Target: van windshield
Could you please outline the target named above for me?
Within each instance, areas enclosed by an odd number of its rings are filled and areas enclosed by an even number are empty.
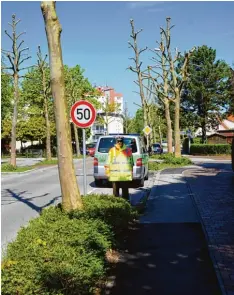
[[[105,138],[101,138],[99,144],[98,148],[98,152],[103,153],[108,153],[111,148],[116,144],[116,139],[113,137],[107,137]],[[132,153],[136,153],[137,151],[137,147],[136,140],[134,138],[130,138],[124,137],[124,144],[132,149]]]

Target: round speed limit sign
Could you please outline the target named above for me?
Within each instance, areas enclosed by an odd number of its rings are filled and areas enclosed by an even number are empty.
[[[93,105],[87,101],[82,100],[77,102],[71,107],[71,118],[74,124],[81,128],[86,128],[91,126],[94,122],[96,118],[96,111]]]

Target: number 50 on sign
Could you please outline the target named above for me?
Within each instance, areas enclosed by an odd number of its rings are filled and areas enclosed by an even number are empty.
[[[96,111],[93,105],[87,101],[82,100],[77,102],[72,106],[71,111],[71,118],[74,124],[81,128],[86,128],[91,126],[94,122],[96,118]]]

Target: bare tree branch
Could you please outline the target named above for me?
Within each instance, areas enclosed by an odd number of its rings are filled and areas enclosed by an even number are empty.
[[[5,30],[5,34],[13,41],[13,39],[7,31],[8,30]]]
[[[15,70],[11,67],[1,67],[2,70]]]
[[[13,54],[13,52],[11,51],[6,50],[2,49],[1,50],[3,54]]]
[[[18,66],[24,62],[26,60],[30,59],[32,57],[30,56],[28,57],[27,57],[23,59],[19,62]]]
[[[24,48],[18,52],[21,54],[23,51],[29,50],[29,47],[25,47],[27,48]]]
[[[134,60],[132,61],[136,62],[136,59],[132,57],[133,58],[129,58],[129,60]]]
[[[126,68],[136,73],[138,73],[138,70],[132,67],[133,66],[128,66],[130,67]]]
[[[20,33],[16,38],[17,41],[18,39],[18,38],[24,34],[26,34],[25,30],[24,32]]]
[[[23,68],[19,69],[19,71],[20,71],[31,68],[35,67],[35,65],[31,66],[30,66]]]
[[[14,72],[15,70],[15,66],[11,56],[8,54],[7,57],[9,60],[12,66]]]
[[[19,49],[24,42],[24,40],[22,40],[18,46],[17,48],[19,51]]]
[[[133,49],[136,53],[136,50],[133,44],[129,41],[128,40],[129,48],[133,48]]]
[[[135,93],[139,95],[140,95],[140,93],[136,91],[133,91],[133,93]]]
[[[139,51],[139,55],[143,52],[147,50],[148,49],[147,45],[146,47],[142,49]]]
[[[15,22],[15,27],[21,20],[20,18],[19,20]]]

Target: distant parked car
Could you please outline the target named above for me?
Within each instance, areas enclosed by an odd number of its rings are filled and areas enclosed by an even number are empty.
[[[162,154],[163,153],[163,149],[160,143],[155,143],[153,144],[152,145],[152,149],[151,153],[154,154]]]
[[[163,152],[166,153],[168,152],[168,143],[165,141],[163,141],[162,144]],[[172,152],[174,152],[174,146],[172,146]]]
[[[94,157],[96,145],[96,143],[91,143],[86,145],[86,149],[88,150],[88,154],[92,157]]]
[[[83,156],[83,146],[81,146],[80,148],[80,152]],[[86,155],[90,154],[89,153],[88,149],[86,147]]]

